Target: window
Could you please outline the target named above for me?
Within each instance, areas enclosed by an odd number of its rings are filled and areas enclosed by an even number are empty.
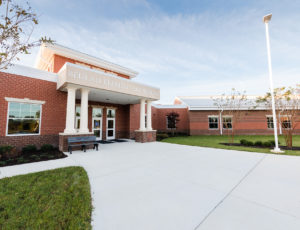
[[[218,129],[218,122],[219,120],[217,116],[210,116],[208,117],[209,125],[209,129]]]
[[[176,120],[173,120],[175,119],[171,116],[168,116],[166,117],[167,121],[167,129],[176,129]]]
[[[232,129],[232,117],[225,117],[224,115],[223,120],[223,129]]]
[[[102,117],[102,108],[93,108],[92,111],[92,115],[94,118],[101,117]]]
[[[286,116],[282,117],[280,117],[281,123],[282,128],[285,129],[291,129],[291,122],[290,117]]]
[[[271,116],[267,116],[267,125],[268,129],[273,129],[274,128],[273,117]]]
[[[8,106],[8,110],[7,135],[20,135],[35,134],[39,134],[40,132],[40,123],[41,105],[39,104],[20,103],[16,102],[9,102]]]
[[[107,118],[115,118],[115,110],[113,109],[107,109]]]

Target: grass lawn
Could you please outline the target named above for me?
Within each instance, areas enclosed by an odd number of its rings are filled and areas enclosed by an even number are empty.
[[[226,135],[221,136],[217,135],[208,136],[206,135],[202,135],[200,136],[192,136],[176,137],[172,137],[161,140],[163,142],[179,144],[195,146],[209,147],[225,149],[240,150],[245,151],[256,152],[271,153],[269,148],[256,148],[237,146],[226,146],[219,143],[228,143],[228,136]],[[256,135],[240,135],[235,137],[235,143],[239,143],[241,139],[245,139],[249,141],[265,141],[274,140],[274,136]],[[285,154],[284,152],[283,155],[295,155],[300,156],[300,151],[285,150]],[[300,146],[300,136],[293,136],[293,146]],[[279,139],[280,145],[285,145],[284,137],[280,135]]]
[[[52,229],[91,229],[91,215],[92,209],[90,189],[90,185],[86,171],[81,167],[69,167],[63,168],[7,178],[0,179],[0,229]]]

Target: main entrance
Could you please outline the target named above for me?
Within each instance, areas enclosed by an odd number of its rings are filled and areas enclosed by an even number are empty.
[[[107,109],[107,117],[106,134],[106,138],[107,140],[114,139],[115,139],[115,109]]]
[[[102,140],[102,108],[93,107],[92,114],[92,130],[97,139],[98,140]]]

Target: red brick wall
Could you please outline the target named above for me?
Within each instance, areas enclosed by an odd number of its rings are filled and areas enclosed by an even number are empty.
[[[58,55],[54,55],[52,61],[51,59],[52,65],[53,66],[49,69],[51,70],[47,70],[45,71],[50,71],[56,73],[61,69],[63,65],[67,62],[75,64],[76,63],[80,63],[88,66],[93,69],[98,69],[96,68],[103,70],[104,72],[111,73],[124,78],[129,79],[130,77],[126,75],[112,71],[102,68],[86,63],[85,63],[72,59]]]
[[[179,115],[179,123],[178,121],[176,132],[189,134],[189,124],[188,109],[186,108],[158,108],[152,107],[152,123],[153,129],[157,130],[159,132],[169,132],[171,131],[167,129],[167,123],[166,116],[171,112],[177,112]]]
[[[271,111],[242,111],[242,117],[238,123],[236,124],[235,131],[236,134],[247,135],[253,135],[257,134],[268,135],[273,135],[273,129],[267,129],[267,120],[266,115],[272,115]],[[190,135],[220,135],[220,129],[216,130],[209,130],[208,125],[208,115],[219,115],[219,111],[189,111],[189,115],[190,121],[189,125],[190,131]],[[300,124],[298,124],[295,133],[300,133]],[[226,130],[223,130],[223,134],[226,134]]]
[[[67,94],[56,90],[56,83],[27,77],[0,72],[0,86],[2,86],[0,92],[0,144],[9,144],[11,143],[19,146],[29,144],[32,142],[40,146],[44,142],[57,145],[58,143],[58,133],[63,131],[65,126],[66,108]],[[40,133],[41,135],[34,136],[6,137],[7,115],[8,103],[5,99],[5,97],[19,98],[20,99],[27,98],[31,100],[39,100],[47,102],[42,105],[41,128]]]
[[[57,146],[58,144],[58,134],[64,131],[65,127],[67,97],[67,93],[56,90],[56,83],[22,76],[0,72],[0,86],[2,86],[0,92],[0,145],[8,144],[16,146],[20,148],[28,144],[34,144],[39,147],[43,144],[51,144]],[[27,98],[31,100],[35,100],[46,101],[42,106],[42,111],[40,135],[28,136],[6,136],[7,116],[8,103],[5,99],[5,97],[19,98],[20,99]],[[139,126],[139,119],[134,119],[135,113],[131,113],[130,112],[131,105],[120,105],[96,102],[89,101],[89,128],[92,132],[92,109],[91,105],[96,105],[103,106],[103,122],[102,126],[103,130],[102,136],[104,140],[106,136],[106,113],[107,107],[112,107],[116,108],[116,138],[129,138],[130,124],[132,129],[135,127]],[[76,104],[80,104],[80,100],[78,100]],[[129,117],[132,114],[133,117]]]
[[[130,138],[134,138],[135,136],[135,130],[138,130],[140,126],[140,104],[136,104],[134,105],[129,105],[129,115],[130,117],[129,122],[129,126]]]

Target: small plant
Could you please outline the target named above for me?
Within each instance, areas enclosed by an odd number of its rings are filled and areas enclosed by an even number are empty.
[[[241,139],[240,142],[241,145],[247,145],[247,142],[249,142],[245,139]]]
[[[36,155],[31,155],[30,158],[34,160],[40,160],[40,156]]]
[[[272,146],[275,146],[275,141],[273,140],[268,141],[270,142]],[[278,145],[280,145],[280,142],[278,140]]]
[[[263,142],[261,141],[257,141],[253,144],[256,146],[262,146],[263,144]]]
[[[169,137],[168,134],[164,133],[160,134],[157,134],[157,138],[156,136],[157,141],[160,141],[164,139]]]
[[[28,145],[22,148],[22,153],[26,154],[31,153],[33,153],[37,151],[37,149],[35,145]]]
[[[267,142],[263,142],[263,146],[266,147],[271,147],[272,145],[273,144],[269,141],[265,141]]]
[[[45,144],[41,146],[41,151],[46,152],[48,152],[54,150],[54,147],[50,144]]]
[[[24,158],[23,157],[19,157],[17,160],[17,163],[24,163]]]
[[[254,146],[254,143],[251,141],[247,141],[246,146]]]

